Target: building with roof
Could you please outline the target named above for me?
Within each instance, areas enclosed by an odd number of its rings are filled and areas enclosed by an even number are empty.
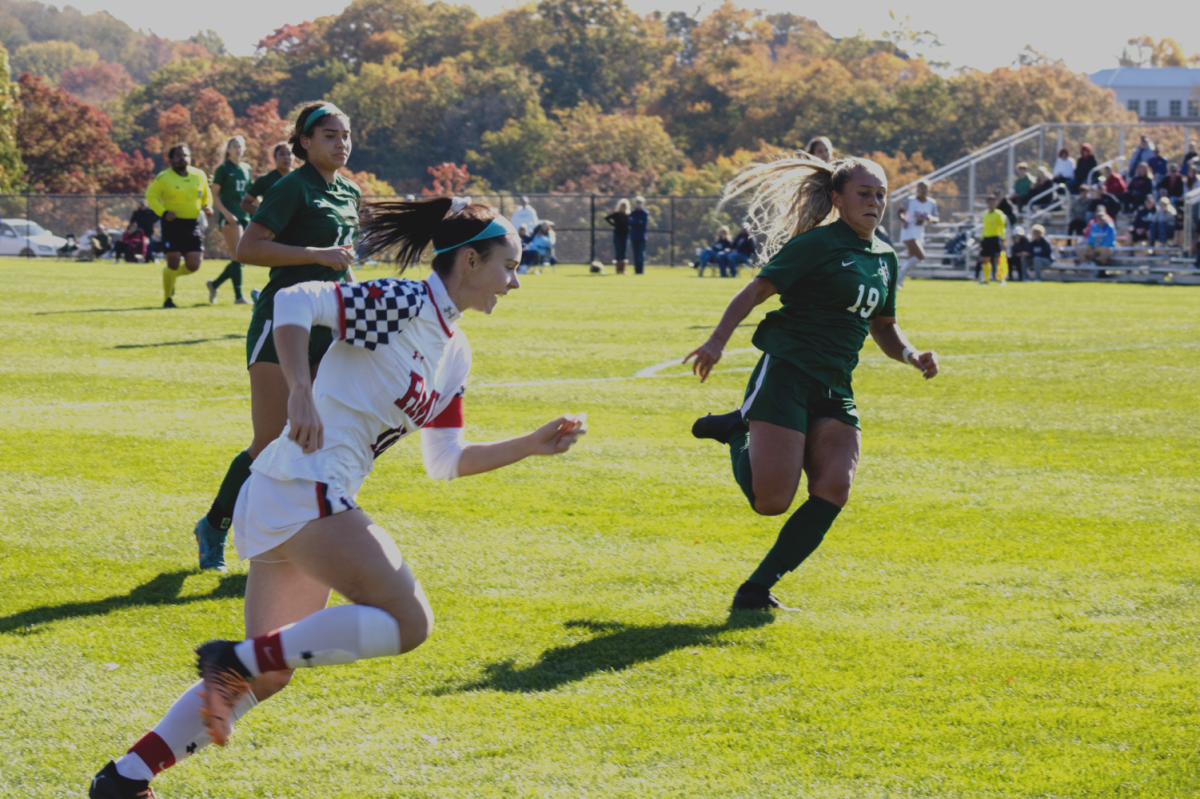
[[[1119,102],[1129,110],[1138,114],[1140,121],[1166,123],[1183,121],[1200,122],[1200,68],[1172,67],[1120,67],[1092,73],[1089,78],[1095,85],[1113,90]]]

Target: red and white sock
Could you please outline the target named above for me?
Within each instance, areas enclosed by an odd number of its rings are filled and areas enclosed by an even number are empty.
[[[134,744],[116,763],[117,772],[128,779],[149,780],[212,742],[200,713],[203,703],[200,694],[204,683],[198,681],[180,696],[157,725]],[[235,720],[240,718],[258,703],[251,691],[235,706]]]
[[[237,643],[234,651],[253,677],[271,671],[352,663],[356,660],[399,655],[400,651],[400,633],[398,623],[386,611],[363,605],[345,605],[322,609],[298,622],[262,636]]]

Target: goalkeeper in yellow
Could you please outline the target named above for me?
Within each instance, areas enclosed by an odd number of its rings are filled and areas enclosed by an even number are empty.
[[[186,144],[177,144],[167,153],[170,167],[159,174],[146,190],[146,200],[149,207],[162,218],[161,227],[167,263],[163,270],[164,308],[176,308],[173,299],[176,279],[183,274],[195,273],[200,268],[203,256],[203,235],[200,225],[200,214],[211,216],[213,200],[207,175],[203,171],[190,166],[191,151]],[[181,268],[181,255],[186,272]]]

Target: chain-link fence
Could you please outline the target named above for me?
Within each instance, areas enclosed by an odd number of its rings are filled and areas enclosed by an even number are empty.
[[[645,207],[650,217],[645,262],[658,265],[686,265],[695,260],[696,250],[713,242],[718,227],[725,225],[737,233],[738,209],[727,209],[717,214],[717,196],[645,196]],[[104,228],[119,239],[141,197],[137,195],[0,195],[0,222],[30,221],[56,236],[72,234],[81,240],[86,233]],[[631,197],[585,194],[526,194],[539,219],[553,221],[557,237],[555,258],[564,263],[612,262],[614,258],[614,236],[605,218],[616,208],[617,201]],[[27,242],[5,240],[9,232],[19,232],[21,236],[8,236],[9,240],[38,234],[31,226],[0,226],[0,254],[48,255]],[[230,257],[215,222],[205,230],[206,256],[216,258]],[[510,218],[521,198],[510,195],[474,195],[474,201],[491,204]]]

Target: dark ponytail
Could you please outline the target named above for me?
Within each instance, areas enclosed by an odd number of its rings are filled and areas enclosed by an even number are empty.
[[[449,277],[460,246],[480,233],[498,214],[490,205],[468,204],[457,213],[449,215],[454,201],[449,197],[439,197],[423,201],[407,200],[377,201],[366,204],[361,213],[361,236],[358,248],[360,259],[389,254],[402,273],[410,266],[418,263],[428,246],[447,251],[433,256],[431,267],[442,277]],[[467,244],[484,258],[504,237],[494,237]]]

